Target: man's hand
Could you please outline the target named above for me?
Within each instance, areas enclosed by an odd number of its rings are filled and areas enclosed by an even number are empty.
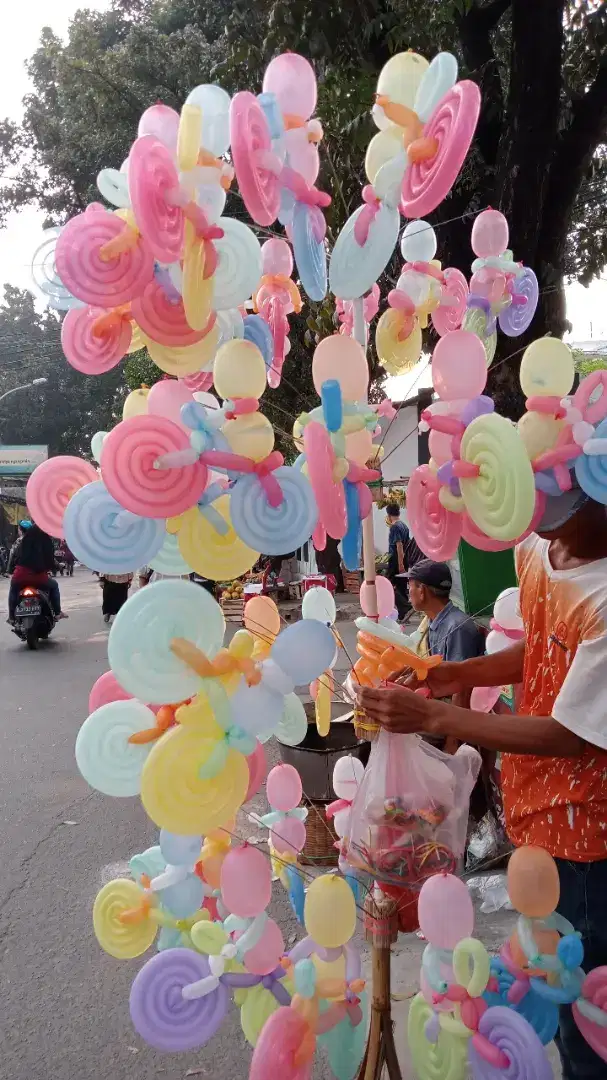
[[[389,683],[393,683],[411,690],[415,690],[421,687],[427,687],[434,698],[445,698],[461,692],[466,688],[461,678],[460,664],[456,662],[444,662],[429,670],[426,681],[420,681],[411,668],[406,668],[394,673],[389,676]]]
[[[359,689],[357,697],[359,707],[363,710],[371,722],[380,725],[391,732],[404,733],[432,733],[434,715],[436,710],[436,703],[400,685],[392,685],[385,689],[373,689],[363,688]]]

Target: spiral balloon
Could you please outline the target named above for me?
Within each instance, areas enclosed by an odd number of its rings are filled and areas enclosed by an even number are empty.
[[[603,1061],[607,1061],[607,966],[600,966],[591,971],[586,977],[582,986],[581,996],[573,1006],[573,1013],[577,1026],[586,1041]]]
[[[38,465],[28,480],[26,488],[26,503],[34,521],[45,531],[55,537],[64,537],[63,521],[66,508],[73,495],[83,487],[96,481],[98,477],[96,469],[87,462],[74,456],[61,455],[47,460]]]
[[[588,454],[584,453],[576,459],[575,470],[577,481],[585,493],[599,503],[607,504],[607,454]],[[595,438],[607,439],[607,418],[598,424],[595,430]]]
[[[280,189],[277,172],[266,166],[270,163],[267,156],[273,154],[272,139],[266,116],[257,98],[251,92],[243,91],[234,95],[230,105],[230,133],[233,162],[240,190],[247,209],[254,221],[263,226],[270,226],[276,219],[280,206]]]
[[[161,345],[144,335],[143,343],[147,349],[152,360],[162,371],[179,378],[196,376],[198,380],[205,383],[189,389],[202,390],[207,389],[212,385],[213,377],[212,369],[208,371],[201,370],[211,365],[217,349],[219,338],[219,328],[216,322],[200,341],[185,347]]]
[[[97,204],[91,204],[85,212],[73,218],[65,225],[57,239],[55,258],[60,279],[73,295],[90,305],[108,309],[128,303],[141,294],[147,284],[153,280],[154,260],[151,249],[140,236],[128,249],[110,258],[103,258],[103,250],[106,244],[116,240],[128,226],[118,217]]]
[[[249,773],[246,758],[236,750],[228,749],[224,767],[211,779],[202,779],[199,772],[217,745],[216,740],[201,738],[199,731],[178,726],[169,730],[153,747],[142,770],[141,799],[147,814],[158,827],[182,835],[204,834],[226,825],[244,801],[249,783]]]
[[[343,482],[333,480],[333,468],[335,460],[335,454],[329,434],[322,424],[311,420],[304,429],[304,445],[308,475],[318,510],[318,519],[328,534],[337,540],[343,538],[347,530],[347,514],[345,492]]]
[[[102,309],[88,306],[74,309],[67,312],[61,328],[61,341],[66,358],[72,367],[85,374],[97,375],[113,369],[127,353],[130,347],[132,336],[131,324],[128,318],[117,315],[111,317]],[[99,329],[95,328],[103,317],[104,325]]]
[[[149,1045],[164,1051],[182,1052],[202,1047],[216,1033],[224,1019],[229,1005],[229,991],[222,983],[208,995],[187,1000],[182,993],[184,987],[209,977],[210,970],[207,958],[188,948],[174,948],[158,954],[146,963],[136,976],[131,989],[129,1004],[132,1022],[136,1030]]]
[[[301,1048],[303,1042],[311,1032],[310,1024],[296,1010],[282,1005],[267,1021],[258,1038],[251,1062],[249,1080],[268,1080],[275,1077],[281,1080],[310,1080],[312,1074],[313,1052],[307,1061],[300,1065],[295,1064],[296,1055]]]
[[[375,334],[375,342],[378,355],[380,361],[390,375],[401,375],[413,368],[420,358],[422,350],[422,332],[417,319],[412,320],[413,324],[412,330],[401,339],[400,335],[405,330],[403,313],[389,307],[382,315],[378,321]]]
[[[140,792],[142,767],[152,744],[136,744],[128,741],[131,736],[155,726],[155,715],[147,706],[133,699],[113,701],[102,706],[89,715],[80,729],[76,741],[75,751],[78,768],[91,787],[109,796],[124,797],[135,795]]]
[[[415,469],[411,477],[407,491],[407,508],[410,527],[418,545],[429,558],[440,561],[448,560],[454,557],[461,537],[462,520],[461,515],[445,510],[438,497],[439,484],[435,474],[426,464]]]
[[[144,954],[154,941],[158,928],[156,923],[150,919],[144,919],[137,921],[123,921],[121,917],[125,912],[138,908],[142,899],[142,889],[131,879],[116,879],[107,883],[98,893],[93,906],[93,926],[96,938],[104,951],[117,959],[132,959]]]
[[[159,573],[168,577],[177,577],[189,575],[192,569],[182,556],[179,548],[177,536],[167,532],[164,542],[160,550],[148,564],[152,569]]]
[[[487,1010],[479,1020],[479,1035],[504,1054],[510,1063],[506,1068],[489,1062],[477,1047],[475,1036],[471,1040],[469,1050],[469,1062],[474,1080],[552,1080],[553,1074],[552,1067],[539,1038],[528,1022],[513,1009],[497,1006]]]
[[[130,208],[130,199],[127,174],[119,170],[112,168],[105,168],[100,171],[97,176],[97,187],[101,194],[108,202],[117,207],[122,208]]]
[[[519,336],[527,330],[533,320],[539,299],[539,286],[536,275],[531,268],[525,267],[523,273],[514,280],[514,289],[517,294],[525,298],[526,304],[519,304],[513,303],[500,313],[498,320],[501,329],[507,336],[514,337]]]
[[[559,1019],[559,1010],[555,1004],[540,996],[530,989],[516,1005],[512,1005],[508,998],[509,992],[515,981],[514,977],[504,965],[500,959],[494,959],[491,963],[491,975],[497,979],[498,987],[497,992],[485,991],[483,996],[489,1006],[494,1006],[498,1005],[512,1008],[528,1022],[535,1031],[543,1045],[547,1045],[553,1040],[558,1029]]]
[[[164,522],[135,516],[124,511],[123,507],[109,493],[102,481],[96,481],[79,490],[69,502],[64,517],[64,534],[68,544],[77,559],[86,566],[102,573],[129,573],[144,565],[158,552],[163,543],[164,531]]]
[[[32,255],[31,268],[32,281],[37,289],[44,294],[49,305],[58,310],[68,310],[81,305],[81,301],[75,298],[62,282],[56,268],[55,255],[57,239],[61,232],[61,228],[50,228],[43,231],[44,239]]]
[[[479,416],[467,426],[461,441],[461,459],[479,467],[480,473],[476,478],[460,480],[461,491],[467,512],[475,524],[488,536],[504,541],[516,539],[527,529],[533,517],[536,504],[536,492],[533,471],[524,444],[510,421],[496,413]]]
[[[239,478],[232,490],[230,509],[234,530],[244,543],[254,550],[258,550],[270,555],[276,555],[299,548],[311,536],[319,516],[310,483],[298,470],[286,466],[275,470],[273,474],[282,489],[282,501],[278,507],[271,506],[257,476],[247,475]]]
[[[201,576],[213,580],[233,580],[252,568],[261,553],[247,546],[234,530],[230,515],[230,495],[223,495],[212,504],[212,517],[195,507],[179,517],[170,520],[168,527],[177,531],[179,547],[183,559]],[[214,515],[219,515],[218,521]]]
[[[466,312],[462,324],[462,328],[468,331],[475,333],[483,343],[485,349],[488,367],[492,363],[495,353],[497,345],[497,332],[495,329],[491,334],[487,334],[487,315],[482,309],[475,307],[470,307]]]
[[[171,639],[181,637],[193,643],[210,658],[214,657],[221,646],[225,629],[225,621],[220,607],[209,593],[190,582],[177,579],[157,582],[134,594],[118,613],[111,629],[108,644],[108,658],[113,672],[122,686],[140,700],[149,697],[156,703],[180,702],[194,695],[200,688],[200,678],[180,661],[170,649]]]
[[[218,262],[214,277],[215,285],[215,298],[214,303],[217,310],[237,308],[250,298],[256,290],[262,275],[262,261],[260,244],[251,229],[239,220],[230,218],[221,218],[218,223],[225,235],[215,242]]]
[[[466,305],[469,293],[468,283],[462,272],[455,268],[446,268],[444,272],[445,284],[444,289],[451,302],[445,305],[442,295],[438,306],[432,313],[432,323],[437,332],[441,336],[460,328],[466,311]]]
[[[102,476],[110,492],[127,510],[146,518],[165,518],[181,514],[194,505],[201,496],[206,486],[208,475],[207,467],[200,462],[169,469],[156,468],[155,463],[164,454],[189,449],[190,443],[185,431],[167,418],[156,415],[141,415],[122,421],[104,438]]]
[[[432,158],[409,164],[403,179],[401,209],[406,218],[423,218],[438,206],[451,189],[457,178],[471,143],[480,111],[481,97],[478,85],[469,81],[463,81],[456,84],[440,101],[423,130],[423,139],[437,140],[438,146],[436,153]]]
[[[135,140],[130,150],[128,178],[132,207],[139,228],[159,262],[170,264],[178,260],[182,251],[184,235],[184,215],[182,209],[168,201],[172,193],[177,193],[179,189],[179,175],[169,150],[152,135],[143,135]]]
[[[318,302],[324,299],[327,291],[327,259],[324,238],[317,235],[315,218],[319,211],[315,208],[311,208],[307,204],[296,201],[294,207],[291,227],[294,253],[298,271],[304,290],[310,299]]]
[[[344,300],[349,300],[364,296],[372,287],[384,271],[392,255],[398,237],[400,218],[398,210],[382,202],[369,228],[367,240],[362,247],[357,241],[354,232],[357,220],[365,207],[358,208],[345,224],[337,240],[332,253],[329,268],[329,279],[331,291]]]
[[[151,281],[131,305],[132,315],[144,335],[160,345],[183,348],[200,342],[211,330],[216,320],[213,313],[207,326],[200,330],[192,329],[187,320],[183,302],[172,302],[167,296],[162,286],[155,281]]]
[[[408,1042],[415,1072],[419,1080],[465,1080],[467,1073],[468,1039],[439,1028],[436,1041],[430,1041],[426,1033],[430,1023],[438,1022],[438,1017],[420,992],[412,999],[410,1006],[408,1020]]]

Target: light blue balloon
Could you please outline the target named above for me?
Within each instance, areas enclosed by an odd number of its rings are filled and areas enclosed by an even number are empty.
[[[316,983],[316,969],[312,958],[305,958],[294,964],[294,980],[296,992],[304,998],[311,998],[314,994]]]
[[[195,874],[189,874],[184,880],[161,890],[159,894],[163,907],[177,919],[186,918],[194,913],[201,907],[204,897],[204,887],[200,878]]]
[[[273,335],[267,323],[260,315],[253,314],[245,317],[243,321],[244,329],[244,339],[255,344],[263,356],[265,365],[267,371],[271,366],[273,361],[274,345]]]
[[[288,896],[293,911],[300,924],[304,925],[304,916],[305,890],[303,877],[299,869],[293,866],[286,866],[286,874],[288,881]]]
[[[435,109],[448,91],[456,84],[458,72],[458,64],[456,58],[448,52],[441,52],[436,55],[424,73],[417,90],[413,109],[423,123],[427,123]]]
[[[363,1058],[367,1039],[368,1025],[368,997],[367,992],[363,991],[360,996],[360,1004],[363,1015],[361,1022],[357,1026],[353,1027],[347,1015],[342,1021],[329,1031],[319,1036],[317,1041],[328,1049],[329,1064],[336,1080],[355,1080]]]
[[[339,431],[342,425],[343,419],[342,396],[340,383],[335,379],[328,379],[323,382],[321,386],[321,397],[324,422],[329,432],[333,433]]]
[[[347,520],[348,528],[340,544],[341,555],[347,570],[354,571],[359,569],[361,560],[362,544],[362,533],[358,489],[357,485],[346,480],[344,484],[346,498]]]
[[[200,835],[180,835],[171,833],[161,828],[159,836],[159,846],[166,863],[173,865],[193,865],[201,855],[202,839]]]
[[[575,470],[577,481],[584,492],[594,500],[603,504],[607,504],[607,454],[589,455],[584,453],[576,459]],[[596,427],[594,437],[603,439],[607,438],[607,419],[603,419]]]
[[[324,238],[318,239],[315,230],[315,219],[323,213],[318,208],[296,201],[293,210],[291,227],[294,256],[303,288],[310,299],[318,302],[323,300],[327,291],[327,258]]]
[[[354,229],[357,219],[364,207],[358,208],[345,224],[336,242],[331,258],[329,269],[330,290],[338,297],[349,300],[364,296],[372,287],[384,271],[393,253],[400,227],[400,217],[398,209],[382,203],[370,226],[366,243],[361,247],[355,238]]]
[[[270,689],[262,682],[255,686],[250,686],[242,679],[240,684],[230,699],[233,724],[239,727],[249,734],[257,737],[262,733],[275,732],[280,721],[283,709],[283,696]]]
[[[303,704],[295,692],[285,696],[283,712],[276,731],[276,736],[281,743],[290,746],[299,745],[307,735],[308,721]]]
[[[271,658],[292,680],[295,685],[309,684],[331,666],[336,646],[334,635],[326,625],[315,620],[309,619],[300,621],[287,627],[279,633],[271,649]]]
[[[239,537],[252,549],[268,555],[278,555],[295,550],[304,544],[311,536],[318,520],[318,511],[310,483],[298,470],[287,465],[274,470],[273,475],[280,485],[282,492],[282,502],[276,508],[270,505],[258,477],[253,474],[239,477],[232,490],[230,508],[233,528]]]
[[[164,872],[166,865],[166,861],[162,854],[159,846],[155,845],[145,850],[143,853],[136,854],[129,860],[129,869],[133,877],[138,881],[144,873],[151,879]]]
[[[164,542],[160,550],[148,564],[155,571],[168,577],[182,577],[190,574],[192,568],[186,563],[181,554],[179,548],[177,535],[166,533]]]
[[[184,944],[182,932],[178,929],[169,927],[161,927],[157,939],[157,949],[159,952],[180,947]]]
[[[101,572],[119,574],[133,572],[139,567],[148,564],[161,549],[166,533],[164,520],[140,517],[127,511],[110,495],[102,481],[95,481],[84,486],[73,495],[66,508],[63,523],[66,541],[77,559],[90,569]]]

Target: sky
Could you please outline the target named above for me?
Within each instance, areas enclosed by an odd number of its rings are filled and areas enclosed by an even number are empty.
[[[22,98],[31,89],[24,64],[37,47],[42,28],[48,24],[59,36],[66,37],[70,20],[79,8],[102,10],[109,6],[108,0],[54,0],[53,4],[45,0],[22,0],[21,4],[9,5],[3,17],[3,31],[0,37],[0,114],[18,121],[22,115]],[[6,282],[26,288],[30,283],[29,260],[41,239],[42,215],[29,207],[11,215],[7,227],[0,232],[0,286]],[[567,315],[573,326],[572,341],[607,340],[607,276],[602,280],[596,281],[587,289],[575,282],[567,288]]]

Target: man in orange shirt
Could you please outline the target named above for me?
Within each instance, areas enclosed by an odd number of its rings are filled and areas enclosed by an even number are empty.
[[[575,489],[549,501],[549,509],[536,533],[520,544],[515,554],[526,639],[501,652],[456,663],[446,662],[429,672],[428,684],[436,700],[473,687],[523,683],[519,715],[487,715],[410,693],[418,685],[413,677],[383,690],[361,689],[360,704],[372,720],[393,731],[446,736],[502,752],[502,781],[507,829],[513,843],[541,845],[556,858],[561,882],[560,912],[580,931],[583,939],[586,971],[607,963],[607,671],[607,508]],[[607,1068],[579,1033],[569,1007],[562,1008],[559,1043],[565,1080],[605,1080]]]

